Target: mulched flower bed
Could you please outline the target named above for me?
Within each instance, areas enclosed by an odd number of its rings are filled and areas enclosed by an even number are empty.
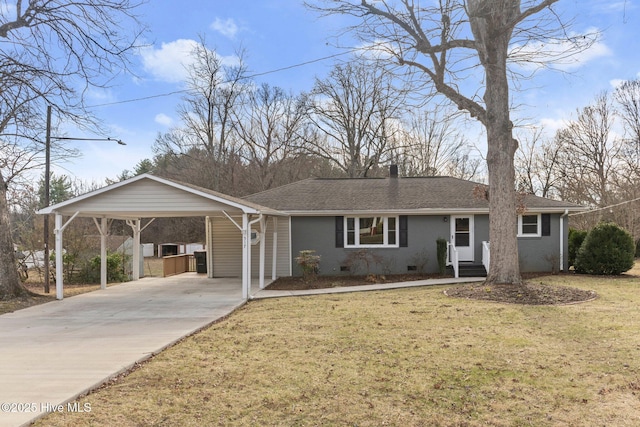
[[[561,286],[554,286],[537,283],[525,282],[521,285],[501,284],[496,285],[474,284],[456,286],[445,290],[445,294],[452,297],[528,305],[561,305],[578,303],[592,300],[596,298],[597,294],[593,291]]]

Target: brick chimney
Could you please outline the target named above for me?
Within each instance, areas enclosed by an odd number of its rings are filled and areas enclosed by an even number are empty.
[[[389,177],[392,178],[398,178],[398,166],[394,164],[391,164],[389,168]]]

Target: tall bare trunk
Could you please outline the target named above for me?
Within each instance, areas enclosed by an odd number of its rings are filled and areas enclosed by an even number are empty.
[[[17,270],[11,233],[10,218],[7,200],[7,192],[6,183],[1,173],[0,176],[0,300],[6,299],[10,299],[17,296],[25,295],[26,291],[20,281]]]
[[[512,33],[509,24],[519,13],[519,0],[504,0],[501,2],[491,3],[483,1],[469,1],[471,22],[481,62],[485,69],[486,87],[484,98],[486,109],[485,126],[487,130],[487,161],[489,177],[489,188],[491,263],[486,282],[495,284],[500,283],[521,284],[516,227],[517,226],[514,157],[518,144],[513,135],[513,125],[510,119],[509,102],[509,85],[506,67],[509,43]]]

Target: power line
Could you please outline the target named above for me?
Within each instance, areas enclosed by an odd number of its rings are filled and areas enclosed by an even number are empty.
[[[359,50],[355,48],[347,51],[319,58],[267,71],[255,73],[250,75],[240,77],[239,80],[248,80],[253,78],[293,69],[334,58],[349,54],[357,50]],[[172,96],[178,94],[190,92],[190,89],[183,89],[175,91],[130,99],[127,100],[117,101],[89,106],[86,108],[95,108],[144,101],[164,97]],[[221,83],[229,83],[229,81]]]
[[[594,209],[582,212],[580,212],[569,214],[569,216],[574,216],[592,213],[613,208],[640,200],[640,198],[635,198],[637,199],[634,199],[619,203],[612,205]]]

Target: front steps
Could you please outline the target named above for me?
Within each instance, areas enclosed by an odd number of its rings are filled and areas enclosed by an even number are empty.
[[[459,277],[487,277],[487,272],[485,268],[482,264],[469,263],[461,262],[459,265]],[[447,266],[447,273],[453,276],[454,274],[453,266]]]

